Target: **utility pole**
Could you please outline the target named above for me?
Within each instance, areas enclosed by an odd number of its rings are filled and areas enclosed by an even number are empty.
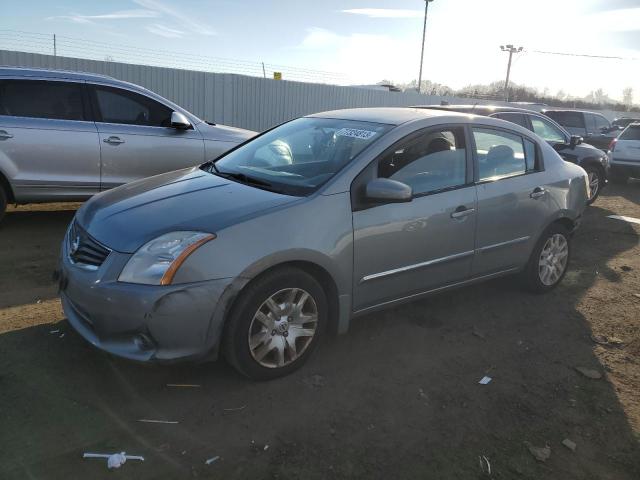
[[[263,78],[267,78],[266,77],[265,65],[264,62],[262,62]]]
[[[523,47],[515,47],[510,44],[508,45],[501,45],[500,47],[502,51],[509,52],[508,66],[507,71],[505,84],[504,89],[504,98],[507,103],[509,100],[509,96],[508,89],[510,77],[510,71],[512,63],[512,57],[514,53],[520,53],[523,49]]]
[[[426,31],[426,27],[428,8],[429,3],[434,0],[425,0],[425,10],[423,28],[423,32],[421,50],[421,54],[419,74],[417,89],[417,92],[420,93],[421,91],[422,72],[423,68],[424,47],[425,41]]]
[[[56,40],[56,36],[57,35],[53,34],[53,45],[54,57],[57,56],[57,49]]]

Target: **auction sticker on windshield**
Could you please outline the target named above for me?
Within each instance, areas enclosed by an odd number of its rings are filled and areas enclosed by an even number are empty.
[[[336,132],[336,135],[354,138],[364,139],[368,139],[374,136],[377,132],[373,131],[357,129],[349,128],[342,128]]]

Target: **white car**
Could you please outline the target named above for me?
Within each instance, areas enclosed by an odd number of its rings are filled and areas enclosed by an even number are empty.
[[[608,153],[610,161],[610,179],[615,182],[625,183],[629,177],[640,178],[640,123],[632,123],[625,128],[616,139],[612,140]]]

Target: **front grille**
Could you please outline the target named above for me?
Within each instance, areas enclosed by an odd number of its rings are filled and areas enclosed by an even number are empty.
[[[101,266],[111,252],[108,248],[102,245],[94,239],[84,230],[74,220],[69,230],[68,241],[69,255],[72,262],[81,266],[85,266],[91,269],[96,269]]]

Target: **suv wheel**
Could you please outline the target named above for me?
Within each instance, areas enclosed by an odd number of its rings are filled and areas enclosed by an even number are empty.
[[[241,373],[255,380],[268,380],[289,374],[301,366],[316,347],[327,322],[328,306],[326,295],[321,285],[312,276],[301,270],[294,268],[284,268],[270,273],[250,284],[239,296],[225,327],[224,343],[223,347],[226,359]]]
[[[2,186],[0,184],[0,221],[2,220],[5,214],[8,200],[7,199],[7,194]]]
[[[592,166],[587,166],[585,170],[588,176],[590,191],[590,196],[588,200],[588,204],[592,204],[596,200],[599,195],[601,189],[604,184],[604,177],[601,171],[598,167]]]
[[[528,289],[536,293],[545,293],[556,287],[560,282],[564,276],[567,270],[571,253],[570,236],[568,230],[560,224],[553,224],[545,231],[538,241],[532,253],[528,263],[523,273],[525,283]]]

